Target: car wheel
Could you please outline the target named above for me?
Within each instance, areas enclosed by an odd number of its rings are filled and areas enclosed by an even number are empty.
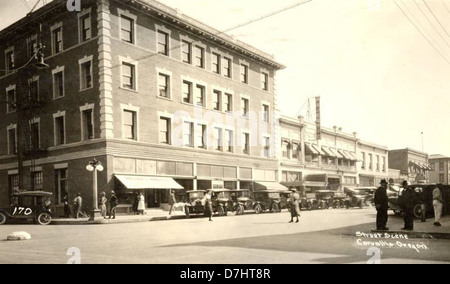
[[[185,207],[185,212],[186,218],[190,218],[190,211],[189,207]]]
[[[307,210],[310,211],[313,209],[312,205],[309,201],[307,204]]]
[[[255,212],[256,214],[260,214],[262,212],[262,208],[260,204],[257,204],[255,207]]]
[[[7,219],[7,217],[4,213],[0,212],[0,225],[2,225],[6,223]]]
[[[422,216],[422,204],[416,204],[413,211],[414,212],[414,216],[417,218],[421,218]]]
[[[224,216],[225,215],[225,211],[223,207],[221,206],[219,206],[217,210],[218,215],[220,216]]]
[[[275,203],[272,205],[272,213],[278,213],[282,211],[279,209],[279,205]]]
[[[49,225],[51,223],[52,219],[51,215],[47,213],[44,212],[40,214],[39,215],[37,219],[37,222],[41,225]]]
[[[237,211],[237,215],[244,215],[245,211],[245,210],[244,206],[240,205],[239,207],[238,205]]]

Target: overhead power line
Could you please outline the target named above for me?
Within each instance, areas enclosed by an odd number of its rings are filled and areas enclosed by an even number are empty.
[[[28,13],[31,9],[31,8],[27,2],[25,1],[27,0],[22,0],[22,2],[26,7],[28,9]]]
[[[449,48],[450,46],[450,45],[445,38],[438,30],[428,17],[420,6],[417,2],[418,1],[414,0],[414,2],[417,6],[421,12],[427,20],[428,22],[433,28],[436,32],[446,44]]]
[[[425,0],[422,0],[427,7],[428,9],[434,17],[441,27],[445,32],[446,33],[449,38],[450,36],[450,35],[446,28],[444,27],[437,17],[433,11],[430,7]]]
[[[409,21],[416,29],[422,36],[436,51],[450,66],[450,62],[439,50],[425,35],[414,22],[410,17],[402,8],[397,2],[396,0],[393,0],[397,6],[400,10],[405,16]]]
[[[263,20],[295,8],[313,1],[314,0],[304,0],[298,2],[294,4],[276,11],[270,13],[265,15],[249,21],[235,26],[222,31],[220,31],[213,35],[218,36],[237,29]],[[154,56],[158,55],[158,53],[155,53],[138,58],[137,61],[138,61],[150,58]],[[182,44],[169,49],[169,51],[180,48],[184,45]],[[116,65],[112,67],[112,69],[120,67],[122,65]],[[198,41],[194,41],[193,44],[200,42],[199,39]]]

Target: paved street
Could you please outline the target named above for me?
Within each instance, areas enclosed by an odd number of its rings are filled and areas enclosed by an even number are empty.
[[[7,225],[0,228],[0,263],[66,263],[70,257],[66,255],[68,249],[72,247],[78,248],[81,253],[81,263],[168,263],[183,264],[206,263],[242,264],[251,263],[265,264],[334,263],[366,263],[371,256],[367,256],[368,248],[378,247],[382,250],[381,263],[423,263],[450,262],[449,240],[392,239],[376,239],[357,237],[356,232],[370,233],[375,220],[375,213],[373,209],[355,210],[334,210],[303,212],[300,224],[288,224],[290,217],[289,213],[253,215],[217,218],[212,223],[203,218],[126,224],[66,226]],[[20,242],[3,241],[12,231],[28,231],[32,236],[32,240]],[[393,248],[387,248],[388,243],[395,244]],[[397,240],[401,242],[402,248],[396,245]]]

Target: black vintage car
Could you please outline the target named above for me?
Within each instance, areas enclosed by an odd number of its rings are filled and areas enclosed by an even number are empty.
[[[205,195],[206,191],[202,190],[197,190],[195,191],[187,191],[186,194],[185,212],[187,219],[188,217],[189,219],[192,214],[204,214],[205,212],[205,207],[202,202],[202,201]]]
[[[417,201],[414,208],[414,214],[416,218],[422,218],[422,205],[425,205],[426,216],[430,217],[434,216],[433,199],[433,192],[436,187],[440,188],[444,201],[443,214],[450,214],[450,185],[424,184],[417,184],[413,185],[409,185],[408,188],[413,188],[417,196]],[[398,204],[398,195],[389,197],[389,208],[394,211],[397,215],[402,215],[402,210]],[[400,196],[404,190],[400,189]]]
[[[51,203],[50,199],[52,195],[52,193],[40,191],[27,191],[23,192],[16,193],[12,195],[12,203],[9,209],[0,209],[0,225],[4,224],[8,221],[18,220],[22,220],[26,221],[31,219],[36,223],[42,225],[49,225],[52,220],[52,214],[49,208]]]
[[[254,191],[254,206],[253,206],[256,214],[258,214],[262,212],[267,210],[271,212],[272,213],[277,213],[281,212],[280,206],[281,196],[281,192],[283,191],[277,190],[260,190],[258,191]]]
[[[240,189],[238,190],[231,190],[231,196],[232,202],[231,206],[228,207],[228,211],[235,212],[237,216],[238,215],[243,215],[245,214],[245,210],[251,210],[253,207],[253,197],[251,191],[247,189]]]

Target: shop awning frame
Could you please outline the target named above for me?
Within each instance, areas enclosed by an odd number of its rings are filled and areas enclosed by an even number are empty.
[[[185,188],[180,185],[173,179],[169,177],[159,177],[143,175],[125,175],[115,174],[115,176],[126,188],[130,190],[151,189],[179,189],[181,190]]]
[[[255,186],[255,190],[279,190],[280,192],[284,191],[288,191],[289,189],[283,185],[279,183],[275,182],[263,182],[257,181],[259,182],[254,182]]]
[[[346,158],[335,149],[330,147],[329,149],[334,153],[332,154],[335,154],[338,159],[342,159]]]
[[[325,156],[335,158],[338,156],[334,154],[331,150],[331,149],[325,146],[322,146],[322,150],[325,152]]]
[[[351,151],[348,152],[351,158],[351,161],[355,161],[354,162],[358,161],[357,156],[356,158],[356,153]]]
[[[313,148],[311,144],[305,143],[305,150],[310,152],[314,154],[312,155],[320,155],[320,152],[318,151],[314,148]]]
[[[352,159],[348,152],[344,150],[339,149],[338,152],[342,155],[343,155],[345,159],[350,160]]]
[[[312,146],[319,154],[320,155],[325,156],[325,153],[323,151],[318,145],[312,144]]]

